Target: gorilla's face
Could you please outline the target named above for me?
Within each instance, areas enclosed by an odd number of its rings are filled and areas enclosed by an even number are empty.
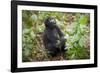
[[[55,18],[51,17],[48,17],[45,21],[45,26],[51,29],[55,28],[56,26],[56,22]]]

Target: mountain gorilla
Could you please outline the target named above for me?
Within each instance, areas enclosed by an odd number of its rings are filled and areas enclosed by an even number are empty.
[[[64,35],[65,34],[63,34],[58,26],[57,26],[55,18],[51,17],[47,17],[49,18],[46,18],[44,22],[45,26],[45,29],[43,35],[43,42],[45,47],[48,51],[49,54],[53,57],[60,53],[64,53],[65,49],[64,51],[65,45],[66,38],[65,40]]]

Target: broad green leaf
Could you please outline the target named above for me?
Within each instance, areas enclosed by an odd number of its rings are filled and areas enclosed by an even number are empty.
[[[88,24],[88,20],[89,20],[87,16],[83,15],[82,15],[79,20],[79,23],[82,25],[87,25]]]
[[[30,19],[34,22],[38,21],[36,20],[38,19],[36,14],[33,14]]]

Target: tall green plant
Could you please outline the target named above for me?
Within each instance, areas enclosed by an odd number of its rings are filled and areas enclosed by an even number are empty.
[[[66,31],[67,36],[67,40],[66,43],[68,51],[67,49],[66,53],[66,58],[69,59],[88,59],[90,57],[89,52],[90,46],[89,48],[90,42],[89,44],[90,37],[89,22],[89,17],[87,15],[83,14],[84,15],[79,15],[79,17],[76,22],[75,22],[70,25],[69,26],[67,30]]]

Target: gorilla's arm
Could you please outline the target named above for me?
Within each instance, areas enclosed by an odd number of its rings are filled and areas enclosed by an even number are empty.
[[[63,33],[57,25],[56,27],[57,31],[60,37],[61,43],[60,41],[60,46],[63,47],[65,47],[65,44],[66,40]]]
[[[56,28],[56,29],[60,37],[60,38],[64,37],[64,34],[63,33],[57,25]]]

